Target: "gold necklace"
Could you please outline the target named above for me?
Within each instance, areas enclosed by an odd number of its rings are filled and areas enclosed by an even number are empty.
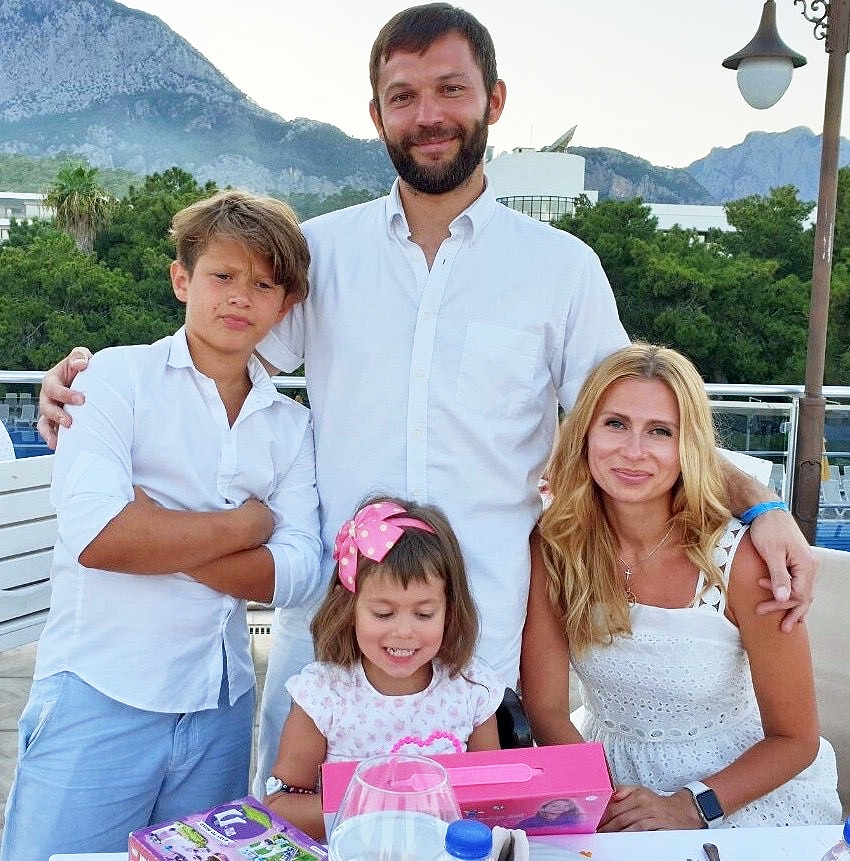
[[[673,523],[655,547],[651,551],[650,553],[638,560],[633,564],[628,563],[618,554],[618,559],[624,567],[624,575],[627,598],[628,602],[633,605],[636,601],[636,597],[630,587],[631,578],[635,575],[633,569],[650,559],[663,545],[672,533],[675,523]]]

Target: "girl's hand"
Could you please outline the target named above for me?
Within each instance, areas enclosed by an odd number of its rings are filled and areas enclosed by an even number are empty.
[[[638,785],[621,785],[616,789],[600,822],[598,830],[602,832],[627,831],[702,829],[704,824],[697,810],[690,792],[686,789],[682,789],[669,796],[660,795],[645,787]]]

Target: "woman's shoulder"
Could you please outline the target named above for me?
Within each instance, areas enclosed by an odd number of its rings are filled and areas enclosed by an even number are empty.
[[[757,604],[769,598],[771,593],[758,582],[770,576],[767,567],[752,542],[749,530],[745,527],[745,531],[739,536],[734,553],[730,561],[730,569],[728,574],[729,608],[734,617],[744,609],[754,608]]]

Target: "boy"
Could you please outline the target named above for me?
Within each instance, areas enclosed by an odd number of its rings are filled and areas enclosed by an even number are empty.
[[[52,495],[58,516],[50,614],[39,644],[32,690],[21,720],[19,760],[8,804],[1,861],[44,861],[53,853],[120,851],[132,830],[242,795],[247,791],[254,706],[254,679],[246,617],[247,599],[289,608],[310,601],[319,590],[320,543],[312,434],[308,410],[279,394],[253,354],[256,343],[306,295],[309,253],[292,211],[279,201],[227,190],[182,210],[172,221],[178,257],[170,269],[175,296],[186,305],[185,326],[153,345],[111,348],[96,355],[77,383],[87,402],[75,411],[74,427],[62,432],[55,460]]]

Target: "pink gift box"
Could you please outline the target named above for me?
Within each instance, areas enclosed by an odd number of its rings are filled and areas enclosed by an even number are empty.
[[[250,795],[197,813],[130,833],[128,852],[129,861],[240,861],[265,861],[296,858],[300,861],[324,861],[328,858],[326,849],[298,829],[276,815]]]
[[[580,833],[594,832],[612,794],[612,781],[601,743],[586,743],[431,756],[446,768],[463,817],[480,820],[491,827],[520,828],[532,835]],[[326,828],[329,832],[343,795],[357,764],[353,761],[322,764],[322,799]]]

